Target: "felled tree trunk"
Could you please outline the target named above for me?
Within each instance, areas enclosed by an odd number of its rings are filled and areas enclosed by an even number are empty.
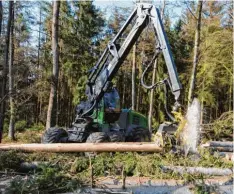
[[[229,141],[231,142],[225,141],[226,142],[216,141],[211,141],[205,144],[201,145],[201,147],[233,147],[233,142]]]
[[[181,174],[189,173],[190,174],[199,174],[208,175],[219,176],[223,176],[232,175],[232,170],[227,168],[223,169],[217,168],[212,168],[196,167],[190,167],[174,166],[164,166],[161,168],[165,171],[170,170],[178,173]]]
[[[26,172],[33,171],[39,169],[44,165],[48,165],[50,163],[46,162],[35,161],[33,162],[23,162],[20,164],[19,171],[22,172]]]
[[[220,157],[224,157],[226,160],[230,160],[234,161],[234,156],[232,152],[218,152],[218,154]]]
[[[163,149],[154,143],[146,143],[140,142],[142,143],[66,143],[44,144],[4,144],[0,145],[0,149],[1,151],[6,150],[17,150],[31,152],[36,152],[40,151],[45,152],[161,152],[164,150]]]
[[[226,152],[233,152],[233,147],[208,147],[213,151]]]

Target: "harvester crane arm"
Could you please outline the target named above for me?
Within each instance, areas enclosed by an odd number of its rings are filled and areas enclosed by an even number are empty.
[[[113,40],[109,42],[103,53],[98,61],[92,70],[88,78],[87,86],[88,106],[83,109],[81,113],[77,115],[78,118],[87,116],[95,107],[100,101],[109,87],[112,80],[123,63],[130,51],[133,46],[144,29],[149,23],[153,24],[155,35],[158,41],[158,44],[156,49],[158,53],[162,53],[164,57],[169,75],[169,79],[167,81],[174,96],[176,101],[178,100],[180,94],[181,86],[178,77],[177,72],[170,47],[168,41],[167,37],[165,33],[159,11],[153,4],[149,3],[137,3],[135,8]],[[121,45],[119,45],[119,41],[120,37],[123,38],[122,36],[132,21],[136,21],[133,27]]]

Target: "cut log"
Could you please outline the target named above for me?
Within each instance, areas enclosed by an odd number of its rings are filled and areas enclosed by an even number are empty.
[[[215,141],[209,141],[211,142],[207,142],[206,144],[201,145],[201,147],[233,147],[233,142],[229,142],[225,141],[227,142]]]
[[[230,160],[234,161],[234,157],[233,153],[229,152],[217,152],[218,155],[225,158],[226,160]]]
[[[129,189],[127,188],[139,187],[139,183],[141,187],[156,187],[154,188],[166,186],[167,187],[177,187],[184,186],[184,180],[168,179],[155,179],[151,177],[140,177],[140,184],[139,181],[139,177],[133,176],[129,177],[128,175],[126,178],[126,188]],[[104,184],[106,188],[120,188],[121,190],[122,185],[122,181],[120,181],[118,176],[116,177],[113,176],[109,177],[97,177],[97,181],[96,181],[98,189],[99,188],[101,188]],[[193,181],[197,184],[201,184],[201,180],[204,184],[211,186],[218,185],[225,185],[229,183],[230,181],[232,184],[232,178],[227,176],[223,177],[218,177],[206,179],[197,179]],[[162,191],[160,192],[154,192],[157,193],[167,193]],[[145,192],[147,191],[143,192],[141,193],[147,193]],[[156,191],[156,190],[157,189],[153,190]],[[154,191],[150,192],[151,193]],[[171,193],[173,192],[168,192]]]
[[[46,162],[39,162],[35,161],[33,162],[23,162],[20,164],[19,171],[22,172],[27,172],[36,170],[41,168],[42,165],[47,165],[50,163]]]
[[[157,144],[153,143],[149,143],[143,142],[139,143],[135,142],[127,143],[123,142],[125,143],[66,143],[44,144],[1,144],[0,146],[0,150],[17,150],[31,152],[39,152],[37,151],[46,152],[162,152],[163,150],[161,146],[160,148]]]
[[[211,149],[213,151],[226,152],[233,152],[233,147],[209,147],[209,149]]]
[[[195,167],[191,167],[173,166],[164,166],[161,168],[165,171],[171,170],[172,171],[176,172],[180,174],[186,174],[184,173],[194,174],[192,175],[197,174],[210,175],[217,176],[223,176],[232,175],[232,170],[227,168],[223,169],[217,168],[213,168]]]

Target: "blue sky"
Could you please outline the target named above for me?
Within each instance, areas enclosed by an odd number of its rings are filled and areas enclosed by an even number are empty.
[[[108,8],[115,7],[121,7],[125,8],[129,7],[132,11],[135,5],[136,0],[94,0],[94,2],[95,6],[96,6],[102,10],[107,10],[106,14],[105,12],[107,18],[110,16],[111,12],[108,12]],[[166,10],[169,15],[171,19],[172,25],[174,24],[181,15],[182,13],[182,8],[180,7],[176,7],[172,5],[168,4],[168,2],[175,2],[175,0],[166,0]],[[153,0],[153,4],[159,7],[162,5],[163,0]]]
[[[130,0],[126,1],[128,0],[123,1],[117,0],[95,0],[94,3],[97,6],[102,8],[103,7],[111,6],[126,7],[133,7],[134,3],[135,2]]]
[[[94,5],[102,10],[105,14],[107,19],[110,17],[111,13],[111,8],[116,7],[121,7],[125,8],[129,7],[130,10],[133,10],[135,5],[136,0],[94,0]],[[173,25],[181,14],[182,10],[180,7],[174,7],[171,5],[166,5],[166,10],[170,15],[171,20],[172,24]],[[37,45],[38,32],[36,31],[33,32],[32,43],[33,45]],[[162,5],[162,0],[153,0],[153,4],[154,4],[159,7]],[[37,8],[35,8],[35,14],[39,16],[39,9]],[[38,26],[37,25],[32,27],[33,30],[38,30]],[[168,0],[165,2],[169,2]],[[169,1],[174,1],[172,0],[171,0]]]

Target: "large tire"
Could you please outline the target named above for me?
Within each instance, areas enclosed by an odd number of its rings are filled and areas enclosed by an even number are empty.
[[[50,128],[47,130],[45,132],[42,136],[41,141],[41,143],[66,143],[68,140],[68,134],[64,129],[60,128],[57,128],[53,127],[55,128]]]
[[[103,132],[93,132],[95,133],[91,133],[88,137],[86,141],[86,143],[96,143],[109,142],[110,140],[107,134]]]
[[[131,142],[150,142],[151,140],[151,135],[148,129],[140,127],[139,127],[132,129],[132,130],[131,134],[127,137],[126,141]]]
[[[114,132],[109,132],[108,135],[110,139],[111,142],[125,142],[125,137],[123,133],[119,131],[112,131]]]
[[[97,143],[110,142],[110,138],[109,137],[106,133],[102,132],[93,132],[95,133],[91,133],[88,137],[86,141],[86,143]],[[96,156],[97,154],[97,152],[85,152],[85,156],[92,157]]]
[[[68,141],[71,142],[81,143],[86,142],[86,141],[88,137],[91,133],[98,132],[99,130],[99,124],[94,122],[88,122],[84,119],[80,119],[79,122],[73,124],[72,128],[71,128],[67,130],[69,135]]]

